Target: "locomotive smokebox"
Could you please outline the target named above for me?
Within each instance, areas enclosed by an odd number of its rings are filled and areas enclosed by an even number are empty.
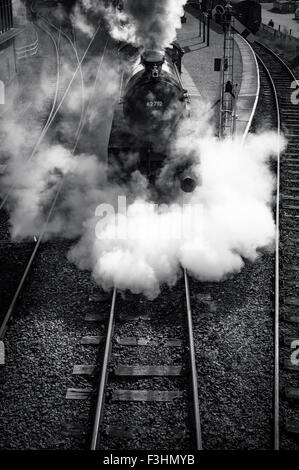
[[[163,133],[167,129],[174,129],[184,111],[186,98],[180,82],[177,77],[172,59],[165,51],[155,50],[145,50],[141,55],[139,62],[133,71],[133,74],[126,85],[123,102],[123,108],[124,114],[127,119],[136,132],[143,134],[148,138],[151,134],[155,138]]]

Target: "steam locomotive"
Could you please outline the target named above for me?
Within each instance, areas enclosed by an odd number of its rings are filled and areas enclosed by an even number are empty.
[[[148,49],[143,51],[128,44],[123,45],[119,51],[121,67],[121,74],[118,101],[115,105],[108,147],[108,176],[110,180],[127,181],[129,175],[136,170],[147,176],[150,183],[154,185],[158,175],[169,154],[172,140],[182,119],[188,117],[189,109],[189,96],[181,80],[181,60],[184,52],[178,43],[172,43],[171,47],[164,50]],[[193,190],[194,181],[186,175],[186,169],[183,165],[177,172],[176,177],[180,179],[181,189],[188,191]]]

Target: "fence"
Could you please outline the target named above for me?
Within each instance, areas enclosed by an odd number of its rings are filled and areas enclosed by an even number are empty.
[[[36,55],[38,51],[38,47],[39,43],[38,44],[38,39],[36,31],[35,30],[36,40],[31,43],[21,47],[19,47],[15,49],[16,53],[16,56],[17,60],[26,59],[24,58],[30,57]]]
[[[299,45],[299,38],[296,37],[292,35],[292,29],[290,29],[285,26],[281,27],[279,24],[278,29],[276,29],[273,27],[263,24],[261,26],[261,30],[265,32],[270,35],[276,39],[287,41],[294,41],[294,43]]]

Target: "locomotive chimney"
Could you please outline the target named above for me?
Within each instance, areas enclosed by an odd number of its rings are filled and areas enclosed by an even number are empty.
[[[146,50],[142,53],[141,58],[141,63],[144,65],[146,74],[150,74],[153,78],[158,78],[163,64],[165,60],[165,56],[164,52],[157,50]]]

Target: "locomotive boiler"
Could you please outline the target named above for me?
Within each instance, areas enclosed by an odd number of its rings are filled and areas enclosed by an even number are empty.
[[[108,148],[108,172],[109,178],[126,181],[131,173],[138,170],[146,176],[150,182],[154,183],[158,174],[169,154],[170,147],[178,128],[180,121],[188,116],[189,98],[187,91],[183,86],[181,78],[181,63],[183,51],[179,44],[175,43],[165,50],[151,49],[141,50],[127,44],[120,48],[121,75],[118,100],[115,106]],[[186,172],[185,163],[178,171],[178,177],[184,179]],[[186,185],[187,190],[193,185]]]

